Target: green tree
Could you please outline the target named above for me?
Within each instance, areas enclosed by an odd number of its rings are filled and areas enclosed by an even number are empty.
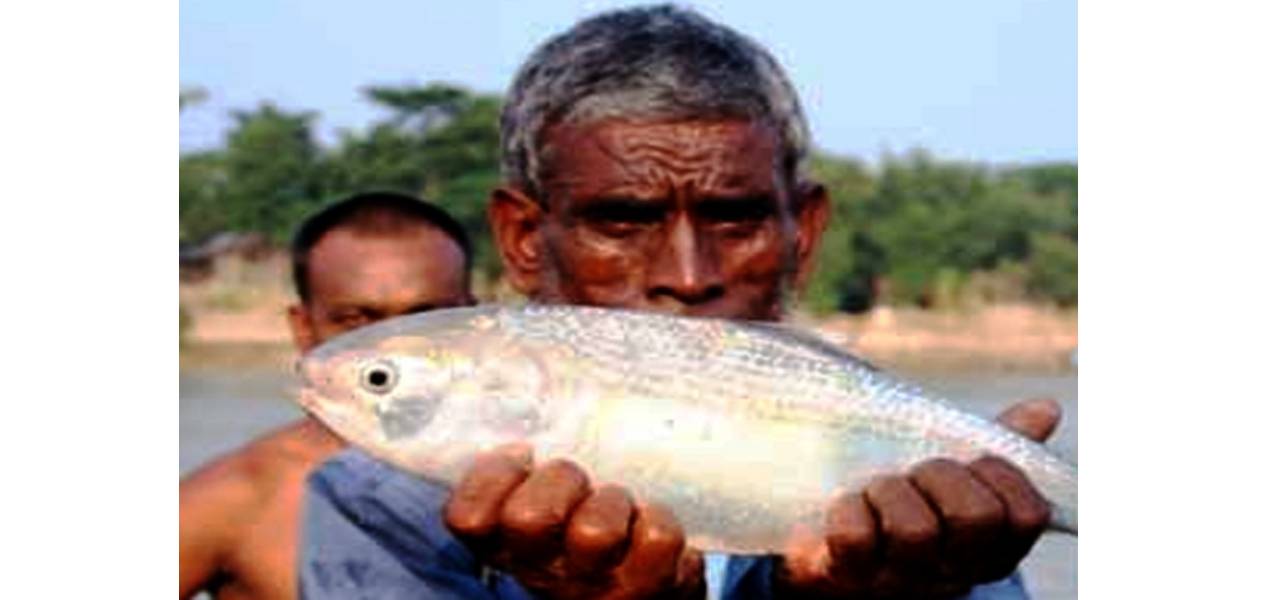
[[[922,151],[916,151],[902,159],[887,157],[884,161],[876,192],[869,202],[866,218],[870,221],[869,242],[883,254],[880,274],[890,282],[891,300],[928,306],[936,301],[935,287],[947,267],[963,273],[993,263],[996,252],[990,222],[976,217],[989,193],[989,183],[983,168],[957,163],[941,163]]]
[[[287,240],[296,224],[305,214],[320,204],[323,195],[318,176],[320,150],[313,138],[311,127],[314,113],[288,113],[269,103],[264,103],[252,112],[236,111],[231,114],[237,123],[228,137],[224,160],[227,176],[224,205],[226,209],[228,227],[239,230],[263,232],[279,243]]]
[[[862,213],[875,187],[875,180],[866,166],[859,162],[818,153],[810,161],[808,168],[811,178],[825,185],[831,201],[831,216],[806,290],[805,303],[809,309],[821,313],[837,310],[862,311],[871,305],[876,259],[874,252],[866,247],[868,224]]]
[[[223,158],[219,152],[202,152],[179,157],[179,237],[181,242],[196,243],[210,235],[229,228],[231,224],[223,200],[227,183],[227,176],[223,162]]]
[[[388,116],[380,120],[366,133],[344,132],[337,151],[325,159],[325,187],[335,196],[369,189],[386,189],[421,194],[466,171],[453,165],[468,149],[454,146],[458,121],[467,117],[478,97],[462,88],[441,84],[429,84],[422,86],[370,86],[363,91],[367,99],[387,111]],[[496,147],[496,124],[493,136],[482,136],[481,142],[491,142]]]
[[[1033,294],[1039,297],[1046,298],[1062,306],[1074,306],[1077,302],[1077,249],[1074,241],[1064,236],[1046,232],[1038,232],[1032,235],[1032,253],[1028,264],[1029,276],[1028,286]]]
[[[1024,166],[1012,170],[1007,174],[1008,178],[1024,182],[1027,187],[1037,200],[1035,206],[1042,227],[1065,236],[1074,241],[1077,239],[1078,168],[1074,163],[1047,163],[1047,164]]]
[[[323,184],[329,198],[333,198],[364,190],[378,189],[420,194],[425,188],[427,177],[421,141],[391,125],[379,122],[366,135],[343,131],[338,148],[326,156],[323,162]]]
[[[180,88],[180,112],[189,107],[204,102],[208,96],[207,90],[199,86],[187,86]]]
[[[205,151],[204,152],[183,154],[179,158],[179,242],[193,243],[226,227],[224,210],[220,203],[222,189],[227,181],[219,151]],[[204,88],[197,86],[182,86],[180,90],[180,112],[205,101],[209,95]]]
[[[367,98],[388,113],[367,132],[344,132],[336,150],[323,157],[322,178],[325,197],[330,199],[369,189],[396,190],[421,196],[442,206],[462,223],[474,241],[477,267],[482,275],[492,279],[499,275],[500,264],[491,244],[486,214],[488,195],[500,181],[498,118],[502,99],[494,95],[478,94],[460,87],[437,83],[418,86],[373,86],[363,90]]]
[[[473,241],[475,257],[475,265],[481,275],[490,281],[496,280],[501,275],[501,263],[492,239],[487,217],[487,200],[490,193],[501,181],[497,169],[480,169],[452,178],[440,186],[432,198],[462,224]]]
[[[473,101],[473,95],[463,88],[441,83],[432,83],[421,86],[371,86],[364,89],[366,98],[392,112],[391,125],[420,137],[453,118]]]
[[[841,309],[860,310],[877,301],[951,307],[967,297],[995,295],[1008,300],[1010,287],[1026,288],[1026,265],[1033,255],[1033,235],[1044,232],[1075,240],[1075,165],[1061,164],[998,169],[979,164],[937,160],[920,149],[901,157],[885,156],[878,174],[854,178],[857,192],[837,191],[833,185],[834,215],[820,259],[827,263],[816,275],[809,303],[817,309],[829,308],[835,296]],[[814,175],[823,181],[841,181],[862,168],[857,162],[825,156],[814,163]],[[882,288],[877,283],[885,281],[888,297],[876,299],[871,295]],[[982,289],[976,293],[966,292],[972,284]]]

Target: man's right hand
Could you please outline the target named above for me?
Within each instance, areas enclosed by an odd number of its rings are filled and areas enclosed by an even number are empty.
[[[480,455],[455,489],[444,511],[445,525],[483,561],[510,574],[531,591],[550,598],[705,598],[702,555],[686,546],[683,530],[671,512],[660,505],[637,503],[625,489],[617,486],[592,487],[586,474],[570,461],[554,460],[534,466],[529,448],[511,446]]]

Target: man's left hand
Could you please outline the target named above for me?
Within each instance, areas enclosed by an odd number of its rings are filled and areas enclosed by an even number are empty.
[[[961,595],[975,585],[1008,577],[1030,550],[1049,522],[1050,506],[1017,468],[1001,458],[984,457],[965,465],[941,458],[917,464],[909,473],[880,477],[860,492],[847,494],[837,499],[829,509],[825,536],[800,531],[792,540],[775,573],[775,584],[782,595],[828,595],[846,597],[875,597],[946,598]],[[1031,400],[1014,405],[997,418],[1004,425],[1036,441],[1045,441],[1060,421],[1061,409],[1053,400]]]

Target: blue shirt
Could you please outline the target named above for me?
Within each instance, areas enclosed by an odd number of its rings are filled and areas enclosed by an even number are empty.
[[[446,599],[532,600],[533,596],[508,574],[482,566],[468,550],[447,531],[441,516],[449,491],[442,486],[405,473],[351,448],[330,459],[308,478],[299,555],[299,592],[306,600],[439,598]],[[739,600],[771,598],[772,560],[768,557],[731,556],[725,560],[709,555],[706,561],[716,575],[706,578],[713,597]],[[1020,600],[1028,597],[1017,573],[1008,579],[976,587],[964,597],[968,600]]]

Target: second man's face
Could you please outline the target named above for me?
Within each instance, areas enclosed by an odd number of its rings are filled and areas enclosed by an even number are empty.
[[[326,233],[310,251],[308,273],[311,297],[307,303],[293,309],[291,316],[299,349],[304,351],[338,334],[388,318],[440,308],[471,304],[464,254],[454,241],[442,232],[424,227],[384,236],[361,234],[343,228]]]

